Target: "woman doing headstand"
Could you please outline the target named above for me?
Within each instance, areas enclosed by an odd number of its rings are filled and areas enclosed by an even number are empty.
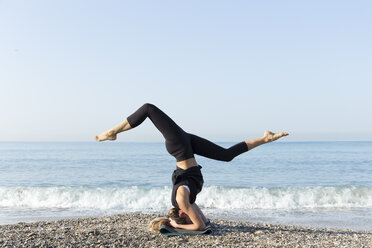
[[[201,190],[204,182],[201,172],[201,166],[198,165],[194,157],[195,154],[216,160],[225,161],[230,161],[237,156],[260,145],[276,140],[289,134],[285,132],[274,133],[266,131],[263,137],[238,143],[230,148],[226,149],[205,139],[186,132],[181,128],[169,117],[157,107],[152,104],[146,103],[121,123],[97,136],[95,136],[95,141],[115,140],[118,133],[137,127],[148,117],[164,137],[167,151],[177,159],[177,166],[172,175],[172,179],[173,187],[171,200],[174,207],[169,211],[169,224],[176,228],[180,228],[188,230],[203,230],[207,220],[195,202],[196,196]],[[159,225],[167,223],[168,219],[157,219],[152,223],[157,226],[152,229],[158,229]]]

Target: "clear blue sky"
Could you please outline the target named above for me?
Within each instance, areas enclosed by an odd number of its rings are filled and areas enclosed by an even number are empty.
[[[154,103],[166,112],[185,130],[215,141],[238,141],[261,136],[266,129],[276,131],[287,130],[290,134],[286,141],[317,140],[372,140],[372,1],[124,1],[62,1],[2,0],[0,6],[0,141],[93,141],[93,136],[121,121],[145,102]],[[119,141],[161,141],[162,137],[147,120],[143,125],[119,137]]]

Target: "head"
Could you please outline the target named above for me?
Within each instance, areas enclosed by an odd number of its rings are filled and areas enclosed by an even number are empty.
[[[192,222],[190,218],[182,209],[177,208],[173,208],[169,210],[168,215],[171,219],[175,220],[178,224],[192,224]]]
[[[187,214],[186,214],[181,210],[177,208],[173,208],[169,210],[168,214],[168,218],[164,217],[155,218],[155,219],[150,222],[149,227],[151,231],[155,232],[159,231],[160,227],[163,225],[169,225],[169,219],[170,218],[179,224],[190,224],[192,223],[189,218]]]

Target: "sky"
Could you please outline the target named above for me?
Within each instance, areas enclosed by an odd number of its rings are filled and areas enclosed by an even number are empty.
[[[153,103],[163,110],[186,131],[214,141],[240,141],[262,136],[265,130],[286,131],[290,134],[284,141],[313,141],[372,140],[372,1],[364,1],[215,1],[94,1],[0,0],[0,141],[93,141],[94,136],[122,121],[144,103]],[[118,136],[118,141],[163,141],[162,136],[148,119],[141,126]]]

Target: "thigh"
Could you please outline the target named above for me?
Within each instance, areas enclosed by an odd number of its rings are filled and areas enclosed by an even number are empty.
[[[175,141],[184,139],[185,133],[181,127],[176,124],[169,116],[157,107],[154,105],[150,104],[148,110],[148,114],[150,119],[158,130],[161,132],[165,139],[171,141]]]
[[[181,138],[184,132],[181,127],[178,126],[170,117],[157,107],[152,104],[147,103],[142,106],[136,111],[134,113],[127,117],[127,119],[131,127],[133,128],[141,124],[147,117],[151,120],[154,125],[162,134],[166,140],[178,140],[176,139]]]
[[[192,147],[190,139],[190,136],[185,132],[181,131],[176,135],[169,139],[166,139],[165,143],[167,151],[173,156],[176,158],[177,162],[185,160],[194,157],[194,153]]]
[[[195,154],[203,156],[208,158],[220,160],[223,155],[226,151],[226,149],[208,140],[192,134],[190,134],[191,143],[193,151]]]

